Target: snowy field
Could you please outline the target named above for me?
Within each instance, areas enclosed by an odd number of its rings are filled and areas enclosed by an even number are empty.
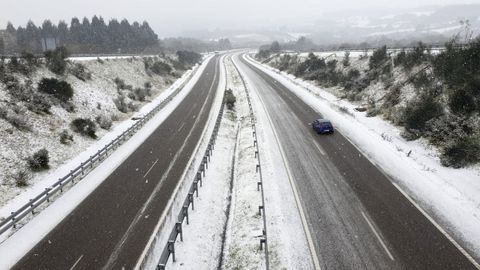
[[[52,180],[52,172],[67,161],[77,156],[90,146],[99,147],[99,140],[108,134],[113,133],[117,126],[123,126],[125,122],[134,123],[128,119],[132,116],[131,112],[126,114],[119,112],[114,102],[118,92],[114,79],[118,77],[134,87],[143,87],[146,82],[150,82],[152,86],[152,97],[147,97],[146,101],[137,105],[141,106],[148,103],[165,91],[177,79],[171,76],[151,76],[146,73],[142,58],[106,60],[102,63],[95,60],[82,62],[92,74],[92,80],[81,81],[71,74],[66,75],[62,79],[71,84],[74,90],[72,102],[75,106],[75,111],[70,113],[60,106],[52,106],[51,113],[47,115],[37,114],[27,110],[24,114],[31,127],[31,131],[20,131],[13,127],[4,119],[0,119],[0,175],[0,207],[4,206],[11,200],[20,194],[36,188],[36,184],[46,179]],[[27,164],[26,159],[41,148],[46,148],[49,152],[50,164],[50,170],[33,173],[31,179],[28,179],[29,187],[17,187],[13,175],[22,170],[27,170]],[[70,124],[73,119],[80,118],[88,118],[94,120],[98,116],[115,120],[110,130],[98,128],[96,133],[98,140],[79,135],[71,131]],[[44,77],[50,78],[57,76],[44,67],[40,67],[30,78],[19,78],[25,80],[30,79],[35,86]],[[73,137],[73,142],[66,144],[59,143],[60,133],[66,129]],[[0,87],[0,97],[6,105],[11,99],[2,83]]]
[[[366,117],[364,112],[359,112],[354,109],[360,105],[340,99],[331,93],[306,81],[297,78],[293,76],[257,62],[248,56],[248,60],[289,88],[298,96],[324,116],[332,121],[338,130],[350,140],[375,164],[389,175],[396,186],[407,194],[429,215],[469,253],[478,260],[480,256],[480,170],[479,166],[461,169],[454,169],[441,166],[438,151],[422,140],[412,141],[407,141],[400,136],[401,129],[378,117]]]

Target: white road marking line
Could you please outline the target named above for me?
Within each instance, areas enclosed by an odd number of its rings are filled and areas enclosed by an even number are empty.
[[[325,156],[326,154],[325,152],[317,142],[318,141],[313,140],[314,143],[316,147],[319,151],[321,154]]]
[[[352,145],[366,158],[388,179],[397,189],[399,191],[422,213],[440,232],[459,250],[476,268],[480,270],[480,264],[457,242],[425,211],[401,188],[393,181],[391,176],[386,173],[375,161],[354,143],[351,139],[346,136],[343,137],[349,141],[351,145]],[[243,58],[248,61],[258,66],[259,65],[248,59],[244,56]],[[342,133],[340,128],[336,127],[334,128]]]
[[[185,124],[184,122],[177,131],[178,132],[180,132],[181,131]]]
[[[410,201],[415,208],[422,213],[424,217],[428,219],[450,242],[468,259],[476,268],[480,270],[480,264],[457,242],[424,210],[399,186],[393,181],[392,177],[389,176],[373,159],[363,152],[363,150],[358,147],[351,139],[345,136],[343,137],[350,142],[350,144],[354,146],[358,151],[358,152],[363,154],[363,157],[367,158],[387,179],[389,179],[392,184],[406,199]]]
[[[272,120],[269,115],[262,98],[257,92],[258,97],[269,122],[271,130],[272,130],[277,144],[279,148],[289,181],[292,188],[295,199],[296,204],[299,211],[302,223],[307,240],[309,248],[315,269],[321,270],[320,263],[315,248],[309,227],[307,222],[305,213],[301,204],[297,189],[293,179],[293,175],[290,171],[286,156],[282,146],[280,143],[278,136],[273,126],[274,126]]]
[[[145,178],[157,163],[159,161],[158,157],[156,160],[145,174],[143,177],[144,178]]]
[[[70,270],[74,269],[83,257],[85,255],[81,255],[73,265],[70,269]]]
[[[375,235],[382,246],[392,261],[394,261],[394,257],[393,256],[382,239],[378,233],[375,228],[370,221],[363,211],[361,211],[362,215]]]
[[[133,269],[138,270],[140,269],[154,240],[155,240],[162,224],[163,224],[168,213],[164,212],[158,221],[153,233],[151,235],[148,242]],[[192,164],[200,148],[202,139],[200,139],[196,146],[194,151],[189,160],[187,164]],[[184,170],[180,179],[182,179],[177,185],[173,194],[177,194],[178,191],[186,176],[189,169],[188,166]],[[217,97],[214,96],[213,104],[215,104],[216,98],[220,97],[221,93],[218,89],[220,90],[221,80],[220,78],[217,87]],[[168,200],[166,209],[170,209],[175,200],[175,195]],[[211,91],[214,85],[217,75],[217,71],[218,67],[216,63],[215,68],[215,74],[209,91]],[[208,123],[203,130],[200,138],[204,138],[208,131]],[[173,159],[177,160],[177,154],[182,151],[187,142],[184,143]],[[204,111],[207,102],[205,101],[200,110],[200,114]],[[209,119],[212,119],[211,116],[216,114],[211,110],[209,115]],[[193,127],[185,140],[187,141],[193,131]],[[167,169],[167,175],[173,164],[172,162]],[[193,126],[196,127],[198,120],[196,120]],[[163,178],[159,181],[163,182]],[[218,61],[220,62],[224,60]]]
[[[480,264],[462,247],[437,223],[436,223],[434,219],[427,214],[408,194],[395,183],[392,180],[392,184],[413,204],[417,209],[419,211],[441,232],[465,257],[478,269],[480,269]]]

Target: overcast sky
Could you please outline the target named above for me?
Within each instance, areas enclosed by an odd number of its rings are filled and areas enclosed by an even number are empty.
[[[0,28],[4,28],[8,20],[16,26],[23,25],[31,18],[38,26],[44,19],[49,18],[55,23],[62,19],[69,22],[72,17],[90,17],[96,14],[102,16],[107,20],[111,18],[126,18],[130,21],[138,20],[140,21],[147,20],[160,36],[175,36],[182,35],[185,31],[211,29],[217,28],[222,29],[250,29],[256,26],[260,28],[267,28],[285,21],[295,20],[299,22],[306,22],[321,18],[321,14],[355,9],[413,7],[429,5],[438,5],[468,3],[480,3],[480,0],[373,0],[367,1],[349,0],[196,0],[0,0]]]

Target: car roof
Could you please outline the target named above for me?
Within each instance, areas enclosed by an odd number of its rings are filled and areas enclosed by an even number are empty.
[[[318,122],[325,123],[329,123],[331,122],[327,119],[317,119]]]

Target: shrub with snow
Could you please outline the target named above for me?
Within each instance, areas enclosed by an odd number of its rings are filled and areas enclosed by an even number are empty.
[[[34,171],[44,170],[49,168],[49,156],[48,152],[49,151],[44,148],[43,148],[33,154],[28,160],[29,167]]]
[[[38,90],[41,92],[49,94],[64,102],[68,101],[69,100],[73,97],[73,89],[69,83],[64,81],[57,80],[56,78],[44,78],[39,82],[38,86]]]
[[[63,130],[60,134],[59,137],[60,135],[60,142],[63,144],[71,144],[69,143],[73,142],[73,135],[70,134],[67,130]]]
[[[83,64],[76,62],[70,69],[70,73],[79,79],[83,81],[85,81],[90,80],[92,75]]]
[[[97,116],[95,120],[97,120],[96,121],[100,127],[101,128],[109,131],[112,126],[112,119],[106,115],[102,114],[102,115]]]
[[[28,181],[30,178],[30,173],[26,170],[22,169],[16,172],[11,176],[15,182],[16,186],[19,187],[23,187],[28,186]]]
[[[72,128],[74,131],[83,135],[88,136],[94,139],[96,139],[97,138],[96,133],[97,128],[95,123],[92,120],[84,118],[78,118],[73,120],[71,124]]]

